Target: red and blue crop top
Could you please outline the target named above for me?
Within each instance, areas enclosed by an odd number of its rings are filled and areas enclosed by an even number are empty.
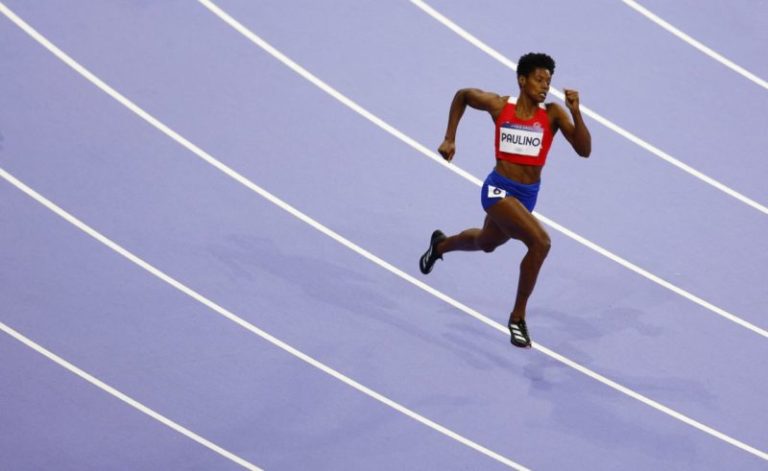
[[[543,104],[539,105],[534,117],[528,120],[522,120],[516,117],[516,99],[511,96],[496,120],[496,129],[495,142],[496,158],[502,160],[523,165],[544,166],[553,138],[546,109]]]

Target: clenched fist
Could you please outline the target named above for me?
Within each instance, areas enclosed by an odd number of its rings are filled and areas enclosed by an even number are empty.
[[[446,161],[451,162],[456,150],[454,141],[447,139],[439,146],[438,151],[440,154]]]
[[[565,95],[565,101],[566,105],[571,112],[575,112],[579,111],[579,95],[578,91],[569,89],[564,89]]]

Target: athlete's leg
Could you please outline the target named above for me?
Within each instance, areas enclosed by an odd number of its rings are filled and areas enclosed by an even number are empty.
[[[437,245],[437,252],[440,256],[447,252],[456,251],[476,251],[481,250],[485,252],[491,252],[497,247],[509,240],[510,236],[496,224],[490,216],[486,216],[483,229],[474,228],[465,230],[458,234],[447,238]]]
[[[437,260],[442,258],[443,253],[454,251],[473,251],[482,250],[486,252],[492,252],[495,248],[509,240],[510,236],[500,228],[496,224],[490,217],[486,216],[483,229],[471,228],[451,237],[447,237],[439,230],[434,231],[430,239],[430,245],[426,252],[419,258],[419,266],[422,274],[429,274]]]
[[[549,236],[540,223],[519,201],[513,198],[505,198],[487,209],[488,215],[498,227],[509,237],[520,240],[527,246],[528,250],[521,263],[517,294],[515,304],[510,316],[510,322],[518,322],[525,319],[527,302],[535,286],[540,269],[550,249],[551,244]]]

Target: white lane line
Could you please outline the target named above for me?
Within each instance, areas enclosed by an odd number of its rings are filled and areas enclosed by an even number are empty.
[[[582,104],[580,108],[583,113],[618,134],[658,157],[691,175],[763,213],[768,215],[768,207],[740,193],[726,185],[686,164],[621,127]],[[512,70],[516,70],[517,64],[486,44],[470,33],[421,0],[410,0],[414,5],[470,43]],[[564,93],[552,87],[550,93],[560,99],[564,101]]]
[[[0,330],[69,371],[127,404],[177,432],[206,447],[222,456],[247,469],[257,471],[262,469],[171,420],[102,381],[33,341],[4,323],[0,321]]]
[[[525,470],[523,466],[489,449],[484,447],[421,415],[330,367],[266,332],[183,284],[137,256],[83,222],[34,190],[5,170],[0,167],[0,178],[2,178],[74,226],[154,276],[236,324],[288,353],[374,399],[448,437],[514,469]],[[291,213],[295,212],[309,218],[272,195],[275,204]]]
[[[209,0],[198,0],[208,9],[255,44],[283,63],[295,72],[371,122],[419,152],[478,186],[482,186],[482,181],[454,164],[449,164],[437,154],[367,110],[320,79],[291,59],[254,33]],[[541,221],[556,230],[630,270],[719,315],[768,339],[768,331],[753,324],[677,286],[626,260],[537,212],[533,212]]]
[[[82,67],[0,3],[0,11],[11,19],[38,42],[86,77],[101,89],[133,111],[139,116],[201,158],[277,206],[367,259],[452,306],[506,335],[507,328],[417,279],[357,245],[263,189],[196,146],[120,94]],[[761,458],[768,460],[768,454],[673,410],[591,370],[537,343],[533,348],[570,367],[624,394],[712,436]],[[0,176],[12,183],[30,196],[35,195],[42,199],[34,198],[40,202],[46,201],[49,208],[66,219],[98,240],[156,276],[163,276],[163,280],[254,333],[261,332],[253,326],[227,311],[142,261],[111,241],[43,198],[31,189],[0,168]],[[280,342],[279,346],[294,349]],[[309,356],[305,361],[309,362]]]
[[[758,85],[768,90],[768,82],[723,56],[669,23],[640,4],[633,0],[621,0],[628,6],[643,15],[650,20],[695,48]]]

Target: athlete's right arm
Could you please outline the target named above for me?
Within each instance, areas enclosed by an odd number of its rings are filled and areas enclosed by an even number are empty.
[[[455,95],[451,104],[447,129],[443,143],[439,146],[438,151],[444,159],[450,162],[455,154],[455,137],[459,122],[467,106],[480,110],[489,112],[494,120],[501,108],[503,108],[504,100],[498,94],[487,92],[473,88],[466,88],[458,91]]]

